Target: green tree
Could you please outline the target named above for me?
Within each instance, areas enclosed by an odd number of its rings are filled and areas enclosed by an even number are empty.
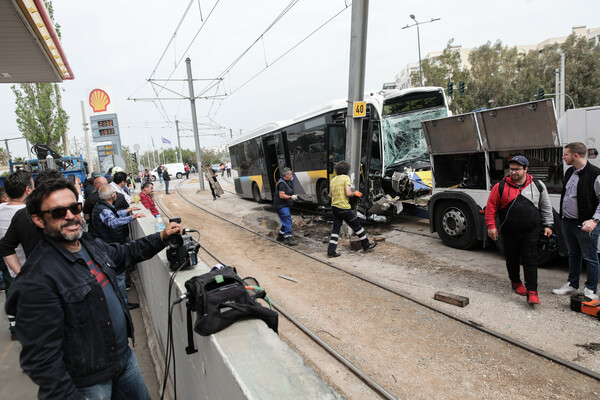
[[[5,150],[4,149],[0,149],[0,165],[9,165],[8,158],[8,156]]]
[[[566,74],[565,92],[573,98],[576,107],[586,107],[600,105],[600,70],[598,67],[600,64],[600,47],[587,39],[571,35],[560,47],[561,51],[565,53],[565,76]],[[556,62],[552,67],[558,67],[560,58],[560,55],[556,54]],[[570,103],[566,98],[566,104]]]
[[[430,60],[424,60],[422,64],[423,73],[428,85],[447,87],[448,80],[454,82],[454,94],[449,100],[449,106],[452,112],[457,113],[468,112],[478,108],[490,106],[489,101],[494,100],[494,106],[503,106],[535,100],[540,87],[545,89],[546,94],[553,93],[555,86],[555,70],[560,67],[561,53],[565,54],[566,93],[573,98],[576,107],[586,107],[600,104],[600,64],[600,47],[582,37],[572,35],[561,45],[546,46],[541,50],[533,50],[526,53],[519,52],[516,47],[508,48],[499,41],[493,44],[489,42],[471,51],[469,58],[471,66],[470,70],[461,70],[460,53],[453,48],[453,40],[449,41],[447,47],[440,56]],[[458,94],[457,85],[461,81],[465,82],[467,88],[463,97]],[[572,107],[567,99],[567,109]]]
[[[67,129],[67,125],[69,118],[64,109],[60,106],[61,98],[59,87],[57,84],[49,83],[25,83],[18,86],[13,85],[11,88],[16,97],[16,107],[15,111],[17,118],[17,125],[22,134],[33,144],[38,143],[42,143],[53,147],[60,152],[62,148],[59,144]],[[51,20],[54,21],[53,7],[51,1],[47,0],[44,2],[49,14]],[[55,23],[55,29],[60,39],[60,25]]]
[[[465,86],[469,87],[470,75],[470,71],[462,69],[461,53],[453,45],[454,39],[451,39],[440,56],[432,59],[427,59],[422,61],[422,66],[423,74],[426,79],[426,84],[432,86],[447,87],[448,82],[454,82],[454,93],[452,97],[449,97],[449,108],[454,113],[461,113],[467,110],[471,110],[473,106],[472,102],[473,98],[470,96],[458,94],[458,82],[465,82]],[[416,77],[413,75],[412,80]],[[418,82],[418,74],[416,78]]]
[[[61,96],[57,84],[45,83],[26,83],[18,85],[19,87],[13,85],[11,88],[16,97],[16,105],[17,125],[23,136],[27,138],[30,143],[42,143],[57,148],[63,136],[67,129],[67,125],[69,118],[65,111],[59,105]]]

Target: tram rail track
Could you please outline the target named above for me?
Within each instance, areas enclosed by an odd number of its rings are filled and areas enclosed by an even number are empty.
[[[469,327],[499,339],[505,342],[577,372],[581,374],[596,380],[600,380],[600,374],[561,358],[548,353],[509,336],[502,334],[470,320],[462,318],[451,313],[436,308],[408,294],[388,286],[368,277],[344,269],[330,262],[321,259],[298,249],[283,246],[288,250],[298,253],[317,262],[328,266],[351,276],[362,281],[378,287],[386,291],[394,294],[456,321]],[[246,231],[277,244],[277,242],[261,233],[230,220],[203,207],[188,197],[182,191],[179,184],[176,190],[179,196],[185,201],[191,205],[230,224],[234,225]],[[435,239],[434,237],[417,232],[408,231],[404,229],[393,228],[393,229],[412,234],[418,234]],[[394,398],[386,395],[380,395],[384,398]],[[208,254],[212,257],[218,260],[213,254]],[[287,317],[283,311],[283,315]]]
[[[349,360],[320,338],[318,335],[303,324],[284,308],[272,300],[271,305],[282,315],[302,332],[311,340],[323,349],[341,364],[347,368],[350,372],[364,383],[375,393],[384,399],[395,400],[396,398],[383,387]],[[218,263],[225,265],[227,264],[206,247],[200,244],[200,249]],[[159,199],[159,206],[165,215],[169,218],[166,208],[162,205]],[[177,192],[181,197],[186,199],[180,190],[181,182],[177,187]],[[245,228],[238,224],[237,224],[238,227]],[[232,221],[226,220],[228,222],[232,223]],[[209,212],[203,208],[205,212]],[[255,233],[251,229],[250,232]],[[190,202],[187,198],[186,201]],[[200,207],[196,204],[193,205]]]

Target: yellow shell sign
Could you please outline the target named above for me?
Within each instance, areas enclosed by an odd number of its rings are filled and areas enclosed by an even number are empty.
[[[107,93],[100,89],[95,89],[90,93],[89,100],[89,104],[95,112],[102,112],[107,110],[107,107],[110,103],[110,99]]]

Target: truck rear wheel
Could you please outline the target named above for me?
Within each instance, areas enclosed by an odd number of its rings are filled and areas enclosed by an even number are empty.
[[[474,247],[478,242],[475,227],[475,220],[470,209],[464,202],[453,200],[448,200],[440,203],[435,209],[434,224],[437,232],[441,239],[447,246],[459,249],[468,249]]]

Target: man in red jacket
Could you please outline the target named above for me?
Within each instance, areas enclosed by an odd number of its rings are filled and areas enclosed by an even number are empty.
[[[153,183],[149,182],[150,181],[145,181],[142,187],[140,194],[139,193],[140,200],[145,208],[151,212],[153,216],[160,214],[153,200],[154,195],[153,188]]]
[[[544,184],[527,173],[529,162],[524,156],[518,155],[509,160],[510,175],[494,186],[490,194],[485,211],[485,217],[488,230],[488,236],[493,240],[497,240],[501,235],[503,242],[507,268],[513,289],[518,295],[527,296],[529,304],[541,304],[537,291],[537,279],[539,232],[544,226],[544,235],[551,236],[553,227],[553,214],[547,190]],[[523,264],[525,286],[521,283],[520,274],[520,264],[521,260]],[[496,215],[499,215],[500,227],[496,226]]]

